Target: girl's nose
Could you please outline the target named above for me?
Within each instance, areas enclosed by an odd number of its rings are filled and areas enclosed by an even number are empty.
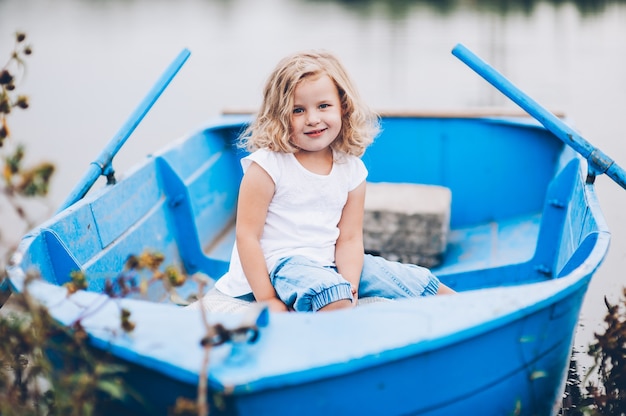
[[[307,125],[312,126],[314,126],[320,123],[320,119],[318,115],[314,113],[309,113],[307,116]]]

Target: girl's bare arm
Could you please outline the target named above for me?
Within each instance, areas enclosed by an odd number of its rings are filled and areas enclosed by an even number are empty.
[[[269,274],[260,242],[269,206],[275,190],[274,182],[264,169],[256,163],[252,163],[245,173],[240,186],[236,225],[236,239],[238,251],[243,270],[257,300],[261,302],[267,302],[271,310],[280,311],[287,311],[286,305],[278,299],[269,278]]]
[[[365,190],[365,181],[348,194],[348,198],[345,206],[338,226],[340,231],[338,239],[336,243],[335,256],[336,265],[339,273],[352,284],[354,300],[356,301],[363,264],[364,253],[363,240],[363,225]]]

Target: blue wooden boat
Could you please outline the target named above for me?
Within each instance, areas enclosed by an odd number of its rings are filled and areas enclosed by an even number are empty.
[[[134,413],[165,414],[179,396],[195,398],[199,381],[207,381],[211,414],[268,415],[298,414],[541,415],[555,414],[560,406],[581,305],[590,280],[607,253],[610,237],[594,190],[593,175],[602,173],[598,163],[588,162],[569,146],[543,123],[529,117],[455,114],[408,114],[382,117],[382,134],[362,157],[370,171],[369,181],[444,185],[452,191],[450,231],[443,263],[432,271],[459,294],[420,299],[369,303],[350,310],[316,314],[270,313],[260,305],[243,305],[232,311],[213,310],[206,315],[210,328],[226,327],[210,350],[208,376],[202,370],[207,330],[200,310],[181,306],[164,290],[148,291],[147,298],[128,297],[112,300],[104,294],[107,280],[121,273],[128,257],[152,249],[189,274],[202,273],[216,279],[226,270],[234,237],[234,215],[243,153],[232,144],[250,119],[249,115],[222,115],[139,164],[121,180],[86,194],[84,182],[56,215],[24,236],[8,272],[12,291],[23,291],[27,273],[34,268],[43,279],[33,281],[27,288],[58,321],[68,326],[80,318],[94,349],[108,351],[129,369],[127,381],[151,407],[142,409],[136,402],[123,403]],[[64,285],[76,269],[88,276],[88,288],[68,296]],[[131,336],[120,329],[119,308],[128,308],[136,325]],[[183,298],[198,289],[190,279],[177,292]],[[111,173],[111,152],[108,160],[99,163],[98,173]]]

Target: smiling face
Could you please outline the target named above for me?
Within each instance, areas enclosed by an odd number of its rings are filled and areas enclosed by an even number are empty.
[[[294,91],[293,107],[291,117],[291,142],[302,151],[311,152],[329,151],[329,146],[339,135],[342,125],[342,112],[340,98],[336,85],[328,75],[323,74],[305,78],[299,82]]]

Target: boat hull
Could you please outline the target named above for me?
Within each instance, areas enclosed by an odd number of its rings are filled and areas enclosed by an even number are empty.
[[[584,182],[578,157],[542,127],[525,117],[464,117],[453,115],[383,117],[383,133],[362,158],[370,170],[369,181],[431,184],[451,188],[452,198],[449,241],[442,265],[432,270],[443,282],[460,292],[453,296],[373,303],[349,310],[323,314],[271,314],[255,344],[225,344],[211,348],[207,380],[211,414],[313,414],[458,415],[477,411],[484,415],[520,414],[531,415],[555,414],[561,401],[580,309],[590,280],[606,254],[610,237],[592,185]],[[243,152],[232,145],[250,117],[225,116],[147,159],[116,185],[97,190],[24,236],[9,273],[12,290],[23,291],[27,270],[36,267],[42,278],[31,291],[63,325],[71,325],[80,315],[95,350],[108,352],[128,368],[126,381],[143,399],[141,403],[133,401],[115,403],[115,412],[166,414],[178,397],[196,398],[204,351],[200,343],[206,332],[199,309],[175,306],[165,290],[150,291],[146,298],[110,300],[103,295],[106,280],[123,270],[126,258],[147,248],[158,251],[189,274],[201,272],[217,279],[227,268],[234,237],[233,223]],[[63,287],[73,270],[82,270],[89,278],[89,289],[68,297]],[[121,337],[116,315],[123,305],[137,322],[132,337]],[[243,314],[210,311],[211,324],[241,321]],[[182,298],[196,288],[186,284],[180,289]]]

